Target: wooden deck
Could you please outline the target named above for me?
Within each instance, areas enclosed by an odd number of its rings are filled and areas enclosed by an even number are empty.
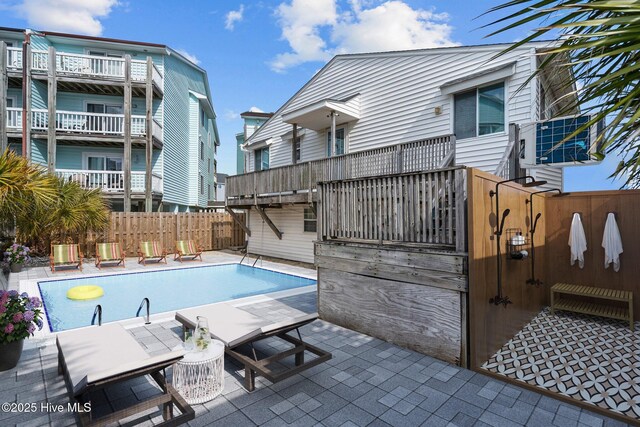
[[[258,205],[274,205],[290,203],[312,203],[317,200],[316,191],[318,182],[350,179],[404,173],[429,171],[448,166],[454,162],[455,138],[452,134],[445,136],[357,152],[313,161],[274,168],[262,171],[227,177],[226,185],[227,206],[238,208],[247,208]]]

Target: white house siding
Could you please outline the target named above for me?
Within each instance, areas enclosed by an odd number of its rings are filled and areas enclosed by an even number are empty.
[[[440,88],[441,84],[516,61],[516,71],[507,81],[507,101],[506,122],[533,122],[531,83],[517,93],[515,92],[531,73],[533,48],[525,47],[488,62],[503,46],[443,49],[383,54],[338,56],[283,107],[255,134],[250,143],[272,138],[270,149],[270,168],[291,164],[291,140],[282,141],[281,136],[291,130],[292,125],[282,122],[282,113],[298,109],[327,98],[342,99],[360,93],[360,120],[350,123],[347,132],[348,151],[358,151],[452,133],[453,121],[451,115],[453,95],[442,95]],[[508,143],[508,134],[504,133],[457,141],[456,163],[494,172]],[[306,129],[301,145],[301,162],[326,157],[326,131],[317,132]],[[253,155],[250,155],[250,171],[254,168]],[[441,107],[443,113],[435,115],[435,107]]]
[[[266,213],[282,234],[282,240],[278,239],[269,226],[264,222],[259,214],[253,208],[249,213],[248,225],[251,231],[248,246],[248,253],[257,254],[286,259],[310,263],[314,262],[313,246],[312,242],[316,239],[316,233],[304,232],[303,224],[304,205],[285,206],[281,209],[267,209]]]

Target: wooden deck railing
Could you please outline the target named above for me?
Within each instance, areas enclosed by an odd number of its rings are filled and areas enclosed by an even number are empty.
[[[452,168],[426,172],[318,183],[318,240],[343,239],[362,241],[431,244],[454,247],[459,251],[466,252],[465,232],[466,168]]]
[[[356,152],[329,158],[270,169],[262,171],[227,177],[226,186],[226,196],[230,204],[239,204],[241,199],[253,198],[256,204],[259,197],[298,191],[314,191],[318,182],[349,179],[412,172],[426,171],[444,167],[452,163],[455,147],[455,137],[451,135]]]

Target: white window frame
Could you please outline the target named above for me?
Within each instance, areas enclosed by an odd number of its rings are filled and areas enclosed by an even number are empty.
[[[124,59],[125,54],[123,51],[119,51],[103,49],[98,48],[98,49],[89,48],[85,48],[84,51],[85,55],[94,56],[100,56],[98,55],[92,55],[91,51],[92,52],[97,52],[104,53],[106,58],[107,57],[116,58],[120,58]]]
[[[271,168],[271,151],[269,146],[265,146],[255,149],[253,152],[253,164],[254,172],[265,170],[267,170]],[[267,150],[268,154],[268,160],[269,166],[265,169],[256,169],[256,156],[258,152],[262,153],[263,150]],[[262,154],[260,154],[260,162],[262,168]]]
[[[306,233],[317,233],[317,214],[315,214],[316,218],[313,220],[305,218],[305,215],[307,211],[309,211],[313,212],[313,210],[309,207],[304,206],[303,211],[303,232]],[[305,230],[305,225],[310,222],[312,222],[316,224],[316,230],[314,231],[309,231]]]
[[[343,154],[337,154],[333,156],[331,154],[328,150],[331,147],[328,147],[329,141],[329,137],[331,134],[331,128],[328,128],[325,138],[325,154],[327,154],[327,158],[332,157],[348,154],[348,125],[344,124],[345,125],[336,126],[336,135],[340,129],[344,131]]]
[[[6,98],[7,102],[9,100],[11,100],[13,105],[10,107],[7,106],[7,108],[18,108],[20,107],[17,107],[17,96],[7,96]]]
[[[88,152],[84,151],[86,152],[82,152],[82,166],[83,170],[88,170],[88,157],[101,157],[105,158],[104,164],[106,168],[106,159],[107,157],[120,159],[122,163],[124,169],[124,158],[123,154],[116,153],[102,152]]]
[[[86,100],[84,101],[83,102],[83,112],[88,113],[87,108],[88,110],[88,104],[103,105],[104,107],[104,111],[106,112],[107,107],[119,107],[122,109],[123,113],[120,114],[124,114],[124,104],[119,104],[111,102],[104,102],[99,100],[95,101],[91,100]],[[105,113],[108,114],[112,114],[110,113]]]
[[[472,90],[476,90],[476,136],[465,138],[458,138],[456,135],[456,141],[462,141],[480,138],[495,137],[496,135],[503,136],[508,134],[509,123],[508,92],[508,80],[504,80],[500,81],[495,81],[477,86],[467,88],[450,94],[450,133],[455,134],[455,96],[461,93],[468,92]],[[482,88],[496,85],[503,82],[504,92],[504,131],[483,135],[479,135],[479,113],[478,90]]]

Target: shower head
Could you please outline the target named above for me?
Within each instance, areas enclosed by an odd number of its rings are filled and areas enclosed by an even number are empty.
[[[499,236],[502,235],[503,230],[505,221],[507,216],[510,214],[510,209],[505,209],[503,212],[501,221],[500,225],[495,234]]]
[[[522,183],[524,184],[521,185],[526,188],[535,187],[547,184],[547,182],[546,180],[542,180],[538,181],[539,180],[532,180],[534,181]]]

